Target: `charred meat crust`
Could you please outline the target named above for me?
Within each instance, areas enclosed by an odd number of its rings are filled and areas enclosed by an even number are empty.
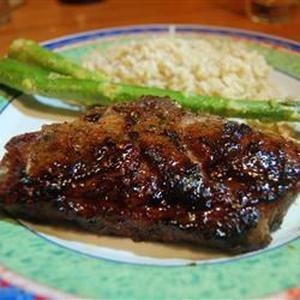
[[[56,124],[44,126],[40,132],[27,134],[13,138],[6,146],[7,151],[0,165],[0,206],[17,216],[47,223],[68,222],[99,234],[110,234],[130,237],[136,240],[150,240],[172,242],[186,242],[238,252],[251,251],[265,246],[271,241],[270,232],[279,226],[289,206],[299,191],[300,167],[299,147],[284,139],[254,131],[249,126],[207,115],[197,115],[184,111],[167,99],[147,97],[137,102],[93,109],[85,114],[82,118],[71,123]]]

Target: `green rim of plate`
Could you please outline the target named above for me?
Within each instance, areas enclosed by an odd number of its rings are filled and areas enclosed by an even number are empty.
[[[245,257],[218,263],[207,263],[174,267],[139,265],[111,261],[91,257],[55,244],[35,234],[12,219],[3,217],[0,221],[0,263],[5,267],[37,282],[81,297],[120,299],[200,299],[215,299],[224,298],[228,299],[255,298],[274,293],[296,286],[300,284],[300,240],[298,239],[278,248]],[[252,40],[249,45],[265,54],[269,62],[278,69],[300,79],[300,56],[296,53],[279,48],[275,49],[261,43],[257,44]],[[94,43],[83,43],[75,39],[70,43],[72,47],[64,48],[63,53],[67,56],[76,60],[98,46]],[[0,113],[7,104],[8,98],[0,95]],[[217,32],[211,34],[219,34],[220,29],[213,29]],[[288,64],[282,63],[283,57]],[[235,33],[231,28],[227,31]]]

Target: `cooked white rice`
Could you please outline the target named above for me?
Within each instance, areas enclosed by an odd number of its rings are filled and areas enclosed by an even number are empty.
[[[241,43],[215,39],[186,39],[170,37],[171,38],[153,38],[110,47],[103,50],[99,49],[93,52],[83,59],[83,65],[90,69],[102,71],[115,81],[137,85],[153,86],[209,95],[219,95],[233,98],[266,99],[278,96],[278,92],[272,84],[269,77],[271,69],[262,55],[253,50],[249,50],[245,45]]]

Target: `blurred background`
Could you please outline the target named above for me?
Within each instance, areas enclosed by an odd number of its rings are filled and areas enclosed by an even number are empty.
[[[0,55],[4,54],[12,40],[19,37],[30,38],[40,41],[49,39],[67,34],[107,27],[134,24],[167,23],[187,23],[224,26],[253,30],[276,35],[300,41],[300,23],[299,0],[177,0],[0,0]]]

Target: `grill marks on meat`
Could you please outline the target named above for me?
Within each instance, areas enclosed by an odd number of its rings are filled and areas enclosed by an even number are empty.
[[[179,108],[169,100],[146,97],[137,102],[93,109],[78,120],[71,123],[57,124],[44,126],[40,132],[26,134],[12,139],[6,146],[7,152],[0,166],[0,194],[1,206],[18,216],[45,222],[71,222],[99,234],[113,234],[130,237],[136,240],[154,240],[172,242],[188,242],[237,251],[247,251],[265,246],[270,242],[270,231],[279,226],[286,211],[299,190],[300,168],[299,147],[281,138],[270,136],[254,131],[246,125],[211,116],[192,114]]]

